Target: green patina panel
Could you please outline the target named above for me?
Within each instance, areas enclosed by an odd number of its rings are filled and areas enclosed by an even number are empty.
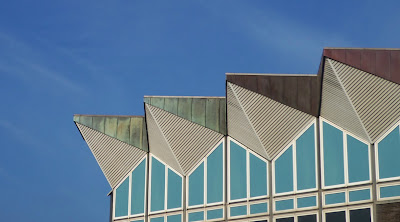
[[[124,142],[129,144],[130,140],[130,118],[128,117],[118,117],[117,126],[117,139],[118,139]]]
[[[92,125],[93,129],[97,130],[104,133],[105,129],[105,117],[103,116],[93,116]]]
[[[205,125],[206,127],[219,132],[219,99],[212,98],[208,98],[206,104],[206,123]]]
[[[164,98],[162,97],[151,97],[150,100],[152,105],[162,109],[164,109]]]
[[[117,117],[107,117],[105,120],[105,134],[110,136],[116,138],[117,124]]]
[[[164,110],[165,110],[176,115],[178,114],[178,98],[165,98],[164,106]]]
[[[142,129],[143,125],[143,118],[133,117],[131,117],[130,120],[130,143],[134,146],[140,148],[142,147],[142,143],[143,133]]]
[[[74,115],[74,121],[81,124],[103,133],[109,136],[117,139],[124,142],[148,152],[147,134],[145,120],[143,116],[96,116],[78,115]]]
[[[206,99],[201,98],[197,98],[192,100],[192,113],[191,117],[192,121],[201,125],[205,126],[206,110]]]
[[[221,98],[220,100],[219,98],[219,132],[225,135],[226,135],[226,100],[225,98]]]
[[[91,127],[92,127],[92,116],[80,116],[80,123],[86,126]]]
[[[179,116],[183,118],[187,119],[191,121],[192,111],[192,98],[179,98],[178,103],[178,116]]]

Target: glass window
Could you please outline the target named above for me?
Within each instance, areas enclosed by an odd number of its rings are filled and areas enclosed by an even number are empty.
[[[290,217],[286,218],[280,218],[276,219],[276,222],[294,222],[294,217]]]
[[[230,163],[235,163],[230,165],[230,199],[233,200],[238,199],[247,198],[246,167],[246,150],[241,147],[237,144],[232,141],[230,143]]]
[[[343,192],[341,193],[326,194],[325,197],[325,204],[328,205],[334,204],[343,203],[346,201],[345,192]]]
[[[298,216],[298,222],[317,222],[317,215],[304,215],[302,216]]]
[[[396,127],[393,131],[388,134],[383,140],[378,143],[378,150],[379,172],[379,179],[382,179],[394,177],[400,177],[400,162],[398,157],[400,156],[400,138],[399,127]]]
[[[133,171],[131,177],[132,182],[131,189],[131,215],[141,214],[144,213],[145,193],[145,183],[146,177],[145,179],[146,169],[146,159],[144,159]]]
[[[350,210],[350,222],[371,222],[371,216],[370,209],[359,209],[355,210]]]
[[[365,190],[361,190],[349,191],[349,201],[352,202],[365,200],[369,200],[371,199],[370,194],[370,189],[363,189]]]
[[[155,218],[151,218],[150,221],[151,222],[164,222],[164,217],[159,217]]]
[[[115,205],[115,217],[127,216],[128,215],[128,211],[129,185],[129,177],[127,177],[119,186],[116,190]]]
[[[267,163],[257,157],[251,153],[250,154],[250,184],[250,197],[264,196],[267,195]]]
[[[152,156],[151,179],[151,211],[157,211],[164,210],[165,186],[165,168],[164,164],[163,164],[153,157]]]
[[[268,203],[257,203],[259,204],[254,204],[250,205],[250,214],[254,214],[267,213],[268,211]]]
[[[296,143],[296,155],[297,177],[297,190],[304,190],[309,189],[316,188],[316,176],[315,172],[316,172],[315,160],[315,127],[313,123],[297,140]]]
[[[144,220],[132,220],[134,221],[130,221],[133,222],[144,222]]]
[[[216,219],[223,218],[223,209],[216,209],[212,210],[208,210],[207,213],[207,220],[211,220]]]
[[[201,163],[196,169],[189,177],[189,206],[191,206],[200,205],[204,203],[204,163]]]
[[[275,192],[277,193],[281,193],[293,191],[293,155],[292,146],[290,146],[275,162]]]
[[[247,206],[245,205],[246,206],[242,206],[230,207],[230,216],[233,217],[238,216],[247,215]]]
[[[396,185],[392,186],[380,187],[380,198],[384,198],[400,196],[400,185]]]
[[[167,216],[167,222],[181,222],[182,220],[182,215],[180,214],[176,214],[178,215],[171,215]]]
[[[369,161],[369,146],[366,144],[356,139],[349,135],[347,135],[347,144],[348,164],[348,168],[349,182],[351,183],[356,182],[367,181],[370,179],[369,168],[370,170]]]
[[[311,197],[307,197],[297,198],[297,208],[301,208],[312,207],[316,206],[316,196],[309,196]]]
[[[338,212],[334,212],[326,213],[325,216],[325,222],[346,222],[346,215],[345,211],[342,211]]]
[[[276,211],[279,211],[293,209],[294,207],[294,203],[293,199],[289,199],[285,200],[280,200],[275,202],[275,207]]]
[[[222,202],[223,200],[223,178],[224,180],[223,171],[224,168],[223,163],[224,165],[223,158],[223,144],[221,143],[207,158],[207,203],[211,203]]]
[[[188,218],[189,222],[199,221],[203,221],[204,219],[204,212],[202,211],[198,212],[189,213]]]
[[[344,179],[344,165],[343,142],[343,135],[342,131],[336,128],[325,122],[323,122],[323,144],[324,166],[324,182],[325,186],[329,186],[333,185],[344,184],[345,180]]]
[[[170,169],[168,169],[168,187],[167,204],[167,208],[169,209],[180,208],[182,204],[181,205],[182,199],[182,178],[177,174]]]

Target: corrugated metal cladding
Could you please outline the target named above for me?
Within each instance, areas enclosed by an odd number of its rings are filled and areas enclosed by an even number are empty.
[[[331,60],[326,58],[325,62],[322,89],[321,112],[321,116],[326,119],[338,125],[361,138],[367,141],[371,141],[370,140],[367,133],[350,100],[336,74],[334,69],[331,64]]]
[[[230,136],[240,142],[244,145],[265,158],[270,159],[263,146],[259,138],[250,122],[250,121],[236,97],[231,85],[229,82],[227,85],[227,98],[228,132]]]
[[[183,175],[184,174],[182,169],[179,164],[177,159],[166,139],[163,133],[159,127],[158,124],[151,113],[148,107],[148,105],[145,106],[147,128],[148,126],[149,147],[151,147],[150,151],[153,154],[163,161],[178,172]]]
[[[74,121],[103,133],[111,137],[115,138],[145,151],[148,151],[148,147],[146,127],[145,123],[144,116],[111,116],[89,115],[74,115]]]
[[[142,150],[98,131],[90,128],[79,123],[76,124],[98,163],[111,187],[114,188],[139,162],[139,161],[148,153]]]
[[[144,99],[145,103],[149,104],[169,112],[183,118],[196,123],[205,127],[213,130],[225,135],[226,133],[226,101],[225,97],[176,97],[154,96],[145,96]]]
[[[149,116],[149,123],[154,120],[172,151],[183,172],[183,175],[187,175],[217,144],[223,137],[224,135],[193,122],[187,120],[157,107],[147,104],[146,105],[146,116]],[[150,135],[150,153],[162,153],[161,148],[165,152],[169,151],[167,147],[158,146],[154,147],[152,144],[152,138]],[[149,135],[156,129],[149,129]],[[162,155],[157,157],[162,159]]]
[[[288,106],[275,101],[269,98],[231,83],[228,84],[239,103],[243,111],[246,115],[264,147],[265,150],[270,160],[274,158],[294,140],[305,127],[313,121],[315,121],[315,117],[313,116]],[[231,121],[235,121],[228,118],[228,128]]]
[[[372,141],[374,142],[394,124],[400,119],[400,85],[371,74],[352,67],[337,61],[331,60],[331,62],[339,78],[355,109]]]

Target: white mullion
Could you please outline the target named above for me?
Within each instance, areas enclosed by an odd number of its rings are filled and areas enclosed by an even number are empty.
[[[204,183],[203,196],[204,194],[203,203],[204,201],[203,205],[206,206],[207,204],[207,156],[204,161],[204,166],[203,164],[204,170],[203,168],[204,175],[203,173],[204,178],[203,181]]]
[[[343,150],[344,166],[344,182],[346,186],[349,184],[349,180],[348,165],[348,153],[347,148],[348,150],[347,143],[347,134],[343,131],[342,130],[343,138]]]
[[[165,195],[164,206],[164,210],[165,212],[168,208],[167,207],[168,189],[168,167],[165,165],[164,164],[165,170],[165,192],[164,197]]]
[[[296,145],[296,142],[293,142],[292,147],[293,162],[292,160],[293,164],[293,192],[296,193],[297,191],[297,165],[296,152],[297,154],[296,149],[297,149]]]
[[[248,150],[246,148],[246,182],[247,188],[246,186],[247,199],[251,198],[250,197],[250,161],[249,159],[250,155]]]
[[[131,197],[132,183],[132,179],[131,172],[128,177],[129,177],[128,194],[128,216],[132,215],[131,214]]]
[[[231,139],[229,136],[228,140],[227,149],[227,158],[228,156],[227,162],[228,160],[227,165],[227,185],[228,191],[227,189],[228,203],[232,202],[231,201],[230,188],[230,165],[231,161],[230,156],[230,147]],[[229,211],[228,212],[229,214]]]
[[[325,174],[324,159],[324,155],[323,138],[323,121],[321,117],[319,120],[320,121],[319,128],[319,132],[320,144],[320,162],[321,168],[320,166],[321,172],[321,188],[325,188]],[[318,169],[318,166],[317,167]]]
[[[147,200],[148,208],[148,214],[152,213],[151,212],[151,195],[152,185],[151,187],[152,183],[152,165],[153,159],[152,155],[149,155],[149,179],[148,196],[148,202]]]

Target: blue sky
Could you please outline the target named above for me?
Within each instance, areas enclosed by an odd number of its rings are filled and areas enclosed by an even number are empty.
[[[400,46],[400,18],[398,1],[386,1],[380,4],[375,1],[268,1],[264,0],[242,1],[140,1],[136,0],[114,1],[53,1],[2,1],[0,8],[0,96],[1,100],[0,119],[0,188],[3,192],[0,203],[0,214],[3,221],[55,221],[86,221],[107,222],[109,214],[109,199],[105,196],[111,189],[72,120],[73,114],[94,114],[143,115],[143,95],[185,95],[224,96],[225,72],[287,73],[316,73],[323,47],[374,47],[395,48]]]

